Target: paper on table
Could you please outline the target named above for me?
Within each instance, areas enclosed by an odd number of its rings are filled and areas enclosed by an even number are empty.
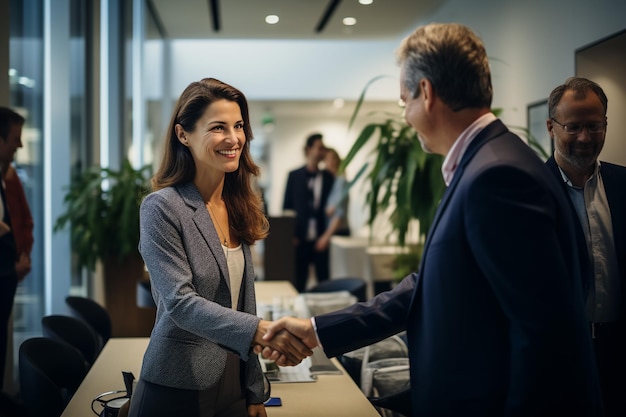
[[[316,382],[316,377],[310,372],[311,360],[307,356],[299,365],[291,367],[284,367],[280,366],[277,371],[273,370],[268,370],[265,361],[261,359],[261,364],[264,372],[271,383],[288,383],[311,382]]]

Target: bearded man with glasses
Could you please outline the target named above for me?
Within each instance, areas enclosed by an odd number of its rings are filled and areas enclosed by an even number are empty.
[[[549,114],[547,128],[555,146],[555,153],[546,163],[560,181],[570,197],[572,208],[580,221],[581,231],[579,240],[588,250],[590,265],[586,307],[602,391],[606,416],[626,416],[626,317],[626,167],[599,161],[598,157],[604,145],[607,125],[607,96],[598,84],[585,78],[573,77],[552,91],[548,100]]]

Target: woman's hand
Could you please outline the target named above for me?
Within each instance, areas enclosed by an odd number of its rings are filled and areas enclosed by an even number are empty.
[[[262,404],[252,404],[248,405],[248,417],[267,417],[265,406]]]
[[[284,328],[273,330],[271,339],[264,338],[273,324],[273,322],[264,320],[260,320],[253,341],[255,345],[255,352],[259,353],[264,349],[268,349],[274,352],[278,352],[275,356],[279,356],[278,353],[282,356],[277,362],[280,366],[294,366],[300,363],[304,358],[313,354],[312,350],[298,337],[294,335]]]

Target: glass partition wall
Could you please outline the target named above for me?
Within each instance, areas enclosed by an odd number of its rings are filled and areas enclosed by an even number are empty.
[[[64,211],[63,196],[72,178],[92,166],[118,167],[126,157],[136,166],[154,162],[172,104],[165,96],[167,43],[165,34],[145,0],[10,0],[9,39],[0,39],[9,44],[9,104],[26,118],[22,139],[23,147],[16,155],[15,167],[23,183],[35,225],[31,272],[18,287],[13,314],[13,355],[15,366],[12,371],[8,366],[6,392],[17,392],[17,353],[21,342],[30,337],[41,335],[41,318],[46,315],[68,313],[63,301],[68,294],[86,295],[99,301],[98,282],[102,277],[78,267],[70,246],[68,230],[54,232],[53,227],[58,215]],[[142,73],[146,55],[151,69],[149,77]]]

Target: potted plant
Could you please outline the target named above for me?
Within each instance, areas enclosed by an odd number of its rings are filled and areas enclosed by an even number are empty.
[[[352,184],[356,182],[360,176],[365,175],[368,190],[365,198],[369,209],[368,224],[371,228],[379,215],[388,215],[390,226],[390,234],[397,234],[398,245],[409,248],[405,253],[396,257],[394,271],[397,278],[402,278],[409,272],[417,270],[424,238],[427,234],[445,187],[441,173],[443,158],[439,155],[426,153],[422,148],[415,131],[405,122],[402,109],[398,107],[398,112],[394,114],[374,112],[367,115],[377,120],[367,124],[358,135],[342,164],[341,169],[345,169],[366,144],[372,144],[369,160],[361,167]],[[362,92],[349,122],[349,129],[354,124],[370,84],[385,76],[378,76],[369,81]],[[419,220],[419,240],[407,246],[407,231],[412,220]]]
[[[111,316],[113,327],[113,336],[146,336],[151,328],[154,320],[153,311],[138,309],[136,303],[136,289],[137,281],[144,279],[144,266],[138,251],[139,235],[139,207],[143,198],[149,190],[148,185],[150,166],[146,166],[136,169],[126,159],[118,171],[110,168],[94,167],[86,170],[74,178],[64,197],[66,211],[56,219],[54,230],[57,231],[69,225],[72,250],[77,256],[78,266],[94,271],[98,261],[102,261],[106,302],[106,306]]]

